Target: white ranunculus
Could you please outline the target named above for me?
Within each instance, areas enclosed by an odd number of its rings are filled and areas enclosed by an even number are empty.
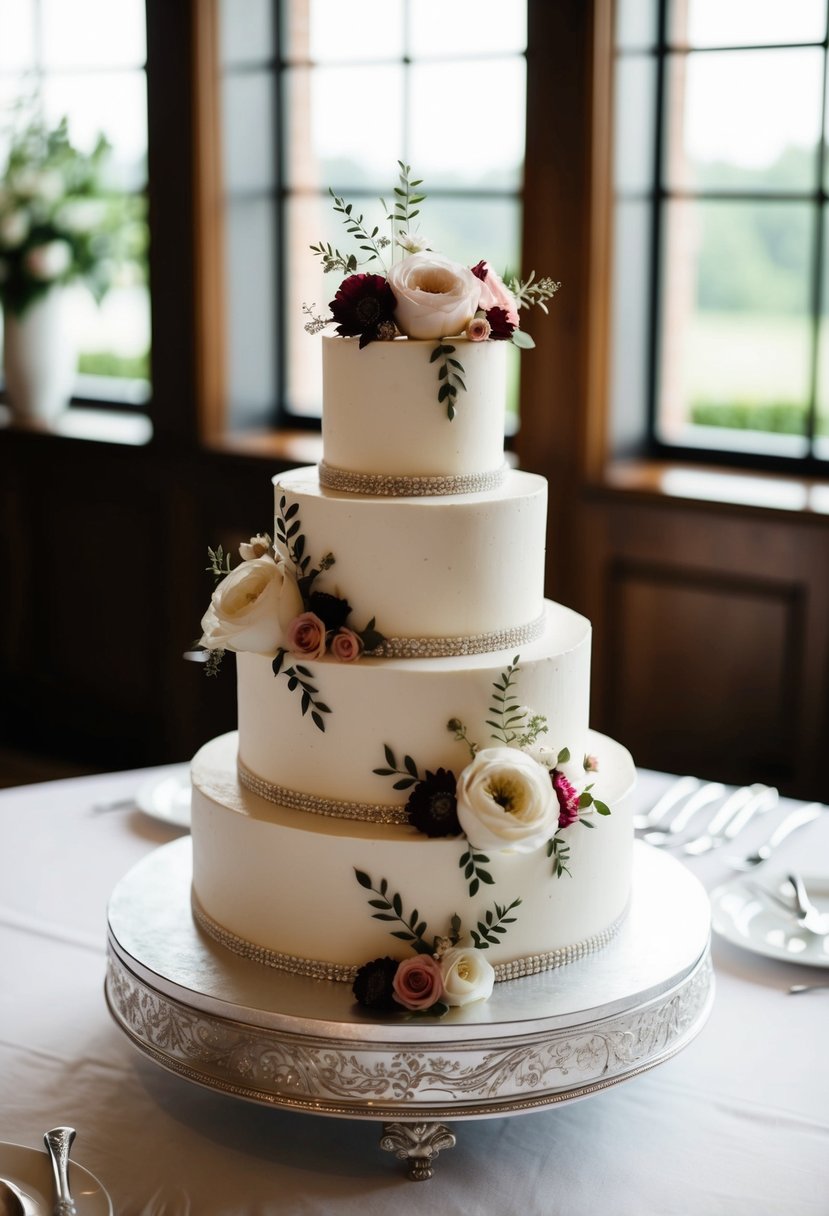
[[[547,769],[521,750],[505,747],[482,749],[461,773],[457,785],[457,811],[462,830],[474,847],[487,851],[528,853],[537,849],[554,835],[558,818],[558,806]]]
[[[28,213],[24,208],[18,208],[0,217],[0,246],[9,249],[14,249],[20,246],[29,234],[30,228],[30,221]]]
[[[247,561],[265,556],[269,553],[271,546],[271,537],[267,534],[259,533],[255,536],[250,538],[250,541],[241,543],[239,547],[239,553],[242,559]]]
[[[26,269],[31,276],[39,281],[48,282],[58,279],[70,268],[72,261],[72,248],[65,240],[53,240],[30,248],[23,259]]]
[[[443,979],[443,1000],[447,1005],[461,1007],[476,1001],[488,999],[492,993],[495,976],[494,968],[483,956],[482,951],[470,948],[454,947],[444,952],[439,961]]]
[[[469,269],[436,253],[430,252],[417,252],[403,259],[390,269],[387,278],[396,300],[394,317],[400,331],[407,336],[418,339],[431,339],[462,334],[477,308],[482,283]]]
[[[244,561],[227,575],[216,587],[209,607],[201,622],[203,631],[201,645],[209,649],[228,649],[236,651],[274,655],[282,644],[288,625],[303,609],[302,599],[294,576],[284,561],[262,556],[254,560]]]

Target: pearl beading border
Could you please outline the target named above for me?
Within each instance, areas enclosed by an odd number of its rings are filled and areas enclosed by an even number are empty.
[[[353,983],[359,969],[357,965],[342,964],[298,957],[255,944],[231,932],[213,920],[204,910],[193,893],[191,897],[192,912],[197,923],[209,936],[232,952],[250,961],[295,975],[311,978]],[[530,955],[494,965],[495,981],[500,982],[526,977],[567,965],[599,950],[611,941],[627,915],[627,906],[616,921],[603,931],[577,943],[539,954]]]
[[[397,658],[405,659],[409,658],[456,657],[496,652],[522,646],[537,639],[543,632],[545,618],[543,614],[533,621],[523,625],[476,635],[451,638],[427,637],[420,638],[398,637],[386,637],[378,647],[365,652],[366,657]]]
[[[401,825],[409,822],[405,807],[393,804],[355,802],[320,797],[287,788],[267,781],[253,773],[237,759],[237,771],[240,784],[251,792],[272,803],[294,810],[336,818],[343,818],[376,823]]]
[[[508,468],[506,464],[495,470],[479,473],[419,476],[396,474],[375,474],[354,472],[336,467],[321,461],[318,466],[320,485],[331,490],[369,495],[411,497],[453,495],[488,491],[499,488],[503,483]]]

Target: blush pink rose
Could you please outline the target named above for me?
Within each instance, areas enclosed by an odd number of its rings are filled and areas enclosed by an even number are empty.
[[[362,652],[363,648],[362,640],[351,630],[345,627],[341,627],[334,636],[331,643],[331,652],[336,659],[343,662],[350,662],[356,660]]]
[[[443,994],[443,978],[440,965],[436,959],[429,955],[420,954],[401,962],[393,979],[393,990],[395,998],[404,1008],[415,1011],[427,1009],[440,1000]]]
[[[491,327],[489,322],[485,316],[477,316],[469,322],[466,331],[466,336],[469,341],[483,341],[489,338],[491,331]]]
[[[287,633],[287,644],[291,652],[310,658],[319,658],[324,655],[326,648],[326,631],[324,623],[313,612],[304,612],[299,615],[290,623]]]
[[[478,308],[486,312],[492,308],[500,308],[505,311],[509,322],[514,327],[518,327],[519,321],[517,304],[514,296],[488,262],[482,260],[472,269],[472,273],[481,280],[481,287]]]

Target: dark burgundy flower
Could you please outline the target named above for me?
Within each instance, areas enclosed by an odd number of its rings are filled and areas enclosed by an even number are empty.
[[[342,282],[330,307],[334,320],[338,322],[336,331],[342,336],[360,336],[360,347],[387,335],[389,323],[393,324],[393,315],[396,303],[395,297],[386,279],[382,276],[362,273],[349,276]]]
[[[487,262],[482,259],[481,261],[471,268],[471,272],[477,277],[483,281],[486,280],[489,268]]]
[[[551,771],[551,780],[559,805],[559,829],[568,827],[579,819],[579,793],[568,779],[557,767]]]
[[[439,768],[435,773],[426,772],[425,778],[413,788],[406,805],[409,821],[417,830],[430,837],[456,836],[462,833],[457,814],[456,779],[452,772]]]
[[[510,319],[505,308],[497,307],[491,307],[486,312],[486,318],[491,327],[490,338],[495,339],[507,340],[511,339],[516,326]]]
[[[389,957],[376,959],[363,965],[358,971],[352,989],[355,998],[359,1004],[368,1008],[384,1011],[398,1011],[400,1007],[395,999],[393,989],[393,982],[399,965],[398,961]]]
[[[323,592],[312,592],[308,599],[308,610],[317,616],[323,623],[327,631],[337,631],[343,626],[351,611],[351,607],[346,599]]]

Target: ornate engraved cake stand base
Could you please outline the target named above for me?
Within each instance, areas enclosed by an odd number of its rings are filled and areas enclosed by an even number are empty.
[[[130,871],[114,890],[109,907],[109,951],[106,993],[111,1015],[137,1048],[161,1065],[194,1082],[253,1101],[323,1115],[384,1121],[381,1145],[410,1163],[409,1177],[429,1178],[433,1159],[456,1140],[441,1121],[520,1114],[581,1098],[629,1079],[667,1060],[691,1041],[705,1023],[713,998],[708,897],[698,881],[676,860],[638,843],[635,848],[633,894],[629,914],[611,943],[597,953],[545,974],[497,985],[491,1000],[449,1012],[444,1018],[375,1017],[354,1004],[349,985],[288,975],[236,956],[203,934],[193,921],[190,904],[191,844],[188,836],[156,850]]]

